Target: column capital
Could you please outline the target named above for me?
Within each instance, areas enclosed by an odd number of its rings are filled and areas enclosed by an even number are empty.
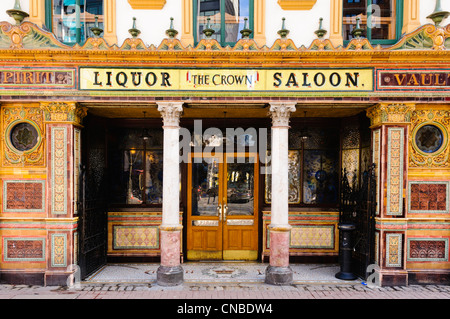
[[[410,123],[411,115],[415,108],[415,104],[409,103],[381,103],[368,108],[366,111],[367,116],[370,118],[372,127],[381,125],[386,124],[406,124]]]
[[[42,109],[44,113],[44,118],[46,122],[70,122],[77,125],[81,125],[83,119],[87,114],[87,108],[81,106],[75,102],[40,102],[40,109]]]
[[[296,110],[296,102],[271,102],[270,105],[269,114],[272,118],[272,126],[275,127],[289,127],[289,122],[290,114]]]
[[[183,111],[183,102],[175,101],[167,101],[163,102],[157,102],[158,107],[158,111],[161,113],[163,120],[165,129],[166,128],[170,127],[177,128],[179,127],[179,121]]]

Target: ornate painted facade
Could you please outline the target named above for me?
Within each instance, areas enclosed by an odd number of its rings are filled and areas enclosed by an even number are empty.
[[[270,260],[268,282],[277,284],[278,275],[289,281],[289,262],[320,257],[336,260],[339,254],[339,182],[343,168],[350,172],[352,186],[361,184],[363,173],[374,163],[376,203],[374,242],[375,257],[382,285],[450,282],[449,240],[450,236],[450,108],[449,99],[450,25],[428,24],[410,30],[392,45],[372,45],[368,39],[358,34],[345,45],[334,45],[320,26],[315,40],[308,46],[296,46],[284,25],[272,45],[262,45],[244,33],[234,46],[222,46],[217,40],[207,36],[194,45],[184,44],[171,24],[162,43],[147,45],[133,28],[122,44],[110,44],[100,33],[72,46],[61,43],[54,35],[32,22],[18,20],[16,24],[0,22],[0,150],[0,235],[2,243],[0,277],[2,281],[52,285],[64,283],[73,272],[72,265],[80,265],[86,276],[89,260],[153,258],[161,262],[158,279],[164,284],[179,284],[182,280],[182,261],[218,255],[244,259]],[[210,187],[206,193],[193,179],[195,172],[203,172],[194,164],[178,165],[180,136],[185,128],[194,133],[195,120],[203,120],[203,127],[254,127],[268,130],[272,172],[262,172],[268,165],[261,160],[253,167],[252,194],[231,193],[231,177],[221,163],[213,173],[228,189]],[[87,216],[95,201],[89,194],[123,194],[123,206],[105,200],[103,215]],[[234,218],[230,212],[239,200],[252,204],[252,213]],[[202,219],[192,208],[194,204],[210,208],[215,212]],[[134,176],[131,167],[139,165],[135,151],[148,157],[148,167],[142,164]],[[139,137],[126,140],[120,129],[139,128]],[[104,229],[92,234],[98,241],[87,241],[91,225],[104,223]],[[165,1],[142,1],[147,9],[163,6]],[[116,146],[123,158],[115,158],[115,146],[136,143],[145,139],[144,146]],[[229,201],[208,207],[218,196]],[[141,137],[140,128],[149,129],[151,138]],[[313,8],[315,1],[301,1],[306,8]],[[279,1],[287,11],[293,1]],[[140,8],[140,1],[129,1],[132,8]],[[131,189],[118,190],[120,180]],[[195,150],[196,141],[194,137],[189,145]],[[123,176],[115,169],[124,166]],[[151,203],[143,200],[151,194]]]

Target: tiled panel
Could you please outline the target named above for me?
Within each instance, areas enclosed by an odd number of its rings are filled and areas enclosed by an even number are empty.
[[[61,214],[67,214],[67,189],[68,185],[67,170],[67,127],[51,127],[51,187],[52,191],[51,200],[51,213],[56,215]]]
[[[45,238],[15,237],[3,237],[3,254],[2,252],[3,261],[21,261],[19,262],[28,261],[46,261],[45,250]]]
[[[387,174],[387,204],[386,215],[397,216],[402,215],[403,211],[403,181],[404,173],[403,175],[404,159],[404,128],[388,128],[388,143]]]
[[[51,234],[51,266],[54,267],[67,267],[67,235],[65,234]]]
[[[448,258],[449,248],[448,244],[449,242],[449,238],[408,238],[407,245],[407,261],[426,261],[430,262],[443,261],[448,262]]]
[[[3,212],[45,212],[45,180],[3,180]]]
[[[408,213],[434,213],[449,214],[449,206],[450,182],[446,181],[411,181],[408,183],[409,201]]]
[[[293,248],[317,248],[334,249],[334,239],[335,235],[334,232],[335,228],[334,225],[324,225],[322,226],[293,226],[291,230],[290,247]]]
[[[387,233],[386,236],[386,266],[389,267],[401,267],[402,265],[402,246],[403,248],[402,241],[403,235],[398,233]]]
[[[128,225],[124,226],[118,225],[113,225],[113,249],[117,250],[120,249],[159,249],[159,235],[158,226],[138,226]]]

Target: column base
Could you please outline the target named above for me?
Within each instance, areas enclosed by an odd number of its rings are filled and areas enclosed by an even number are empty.
[[[357,279],[357,275],[356,277],[352,272],[345,272],[341,271],[337,273],[336,272],[335,276],[337,279],[346,280],[353,280]]]
[[[183,268],[180,266],[176,266],[172,267],[168,266],[160,266],[157,271],[157,284],[161,286],[176,286],[182,284],[184,280],[183,272]]]
[[[285,267],[271,266],[270,265],[266,268],[265,277],[265,283],[273,285],[288,285],[292,284],[293,280],[293,272],[291,268],[289,266]]]

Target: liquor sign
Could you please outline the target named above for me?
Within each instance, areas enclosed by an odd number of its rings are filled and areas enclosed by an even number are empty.
[[[373,69],[286,69],[260,69],[256,70],[240,69],[161,69],[139,68],[89,68],[81,67],[79,75],[80,82],[79,86],[80,90],[113,90],[160,91],[256,91],[264,91],[275,92],[279,91],[300,92],[337,91],[337,92],[368,91],[373,91]]]

